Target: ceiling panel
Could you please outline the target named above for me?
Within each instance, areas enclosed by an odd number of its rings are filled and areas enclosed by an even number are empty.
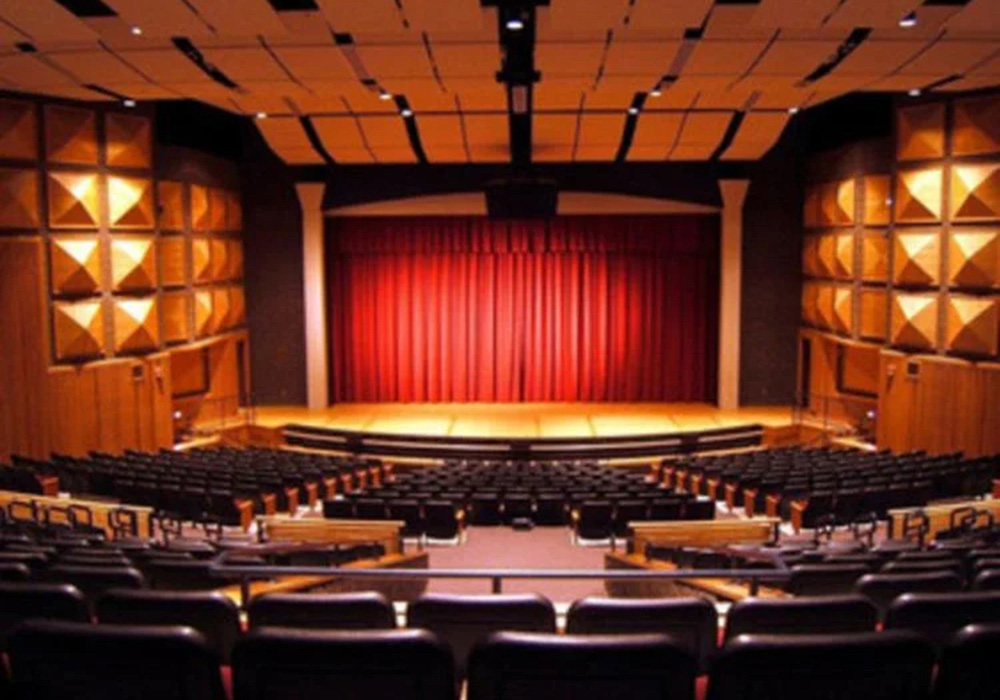
[[[34,54],[18,54],[0,57],[0,74],[15,84],[24,87],[72,85],[76,84],[74,80],[61,71],[49,65]]]
[[[387,80],[382,86],[395,95],[401,95],[406,97],[412,109],[417,112],[426,111],[455,111],[457,108],[455,100],[455,94],[449,91],[437,81],[432,79],[413,79],[398,78]]]
[[[189,60],[175,47],[135,51],[120,52],[120,56],[129,63],[157,82],[168,83],[194,82],[206,79],[205,74]]]
[[[536,162],[568,162],[573,160],[573,146],[570,144],[543,144],[535,142],[532,145],[532,160]]]
[[[642,113],[638,120],[631,148],[628,156],[628,160],[665,160],[670,149],[676,138],[681,126],[683,115],[679,113],[659,113],[646,111]]]
[[[35,41],[96,41],[97,35],[85,23],[60,5],[53,1],[44,2],[40,0],[4,0],[0,5],[0,18]]]
[[[330,23],[337,31],[357,34],[388,35],[414,35],[415,33],[404,26],[402,15],[397,6],[395,0],[365,0],[361,2],[345,2],[341,0],[316,0],[317,4]]]
[[[810,0],[806,3],[802,0],[761,0],[756,9],[751,20],[752,25],[771,27],[796,27],[809,28],[818,27],[824,18],[836,8],[839,0]]]
[[[788,122],[789,116],[787,112],[751,112],[746,114],[732,142],[722,156],[723,159],[734,159],[753,160],[762,157],[774,144],[780,136]]]
[[[625,42],[621,41],[613,41],[610,47],[605,65],[605,75],[641,75],[656,79],[666,74],[681,43],[677,41],[640,42],[636,41]]]
[[[573,144],[576,136],[577,120],[577,114],[543,114],[535,113],[532,120],[532,142],[544,145]]]
[[[585,76],[591,79],[595,77],[600,66],[604,50],[604,42],[540,42],[536,45],[535,56],[535,66],[542,74],[543,81],[549,77],[578,76]]]
[[[357,47],[358,54],[367,71],[374,77],[381,80],[396,77],[429,78],[433,77],[431,66],[425,47],[421,44],[399,44],[397,45],[366,45]]]
[[[614,160],[617,154],[618,144],[586,145],[582,143],[577,145],[574,151],[574,162],[606,162]]]
[[[841,42],[836,41],[779,41],[773,43],[757,64],[753,68],[753,74],[768,75],[792,75],[803,77],[809,73],[816,67],[835,54]]]
[[[322,158],[313,148],[299,120],[294,118],[269,118],[254,121],[258,128],[271,148],[277,155],[290,164],[308,164],[323,163]]]
[[[430,163],[465,163],[469,162],[469,156],[464,147],[465,146],[434,146],[428,147],[425,143],[425,153]]]
[[[722,138],[733,116],[729,113],[691,111],[687,114],[675,147],[670,151],[669,160],[695,160],[708,158],[715,150]]]
[[[459,97],[463,111],[481,110],[494,111],[506,111],[507,103],[505,88],[494,81],[487,81],[467,79],[449,79],[446,84],[450,92]]]
[[[743,41],[721,41],[704,40],[698,41],[689,59],[681,71],[682,75],[724,75],[733,76],[741,74],[750,68],[753,62],[767,46],[767,42],[763,40]]]
[[[239,82],[250,80],[285,80],[289,77],[281,67],[264,48],[258,46],[244,48],[202,49],[203,55],[209,62],[213,63],[234,81]]]
[[[971,32],[993,32],[1000,31],[1000,14],[997,10],[996,0],[972,0],[969,4],[949,19],[947,25],[950,30],[965,30]]]
[[[357,82],[340,82],[330,88],[332,92],[339,95],[347,104],[351,111],[358,113],[393,113],[397,111],[395,103],[391,100],[381,100],[378,93]],[[321,83],[320,90],[314,90],[319,94],[325,94]],[[315,89],[316,83],[312,81],[309,85]]]
[[[461,119],[457,115],[430,115],[420,116],[416,118],[417,127],[421,137],[421,141],[426,148],[433,147],[463,147],[463,140]]]
[[[535,85],[533,92],[533,100],[534,108],[543,110],[554,109],[578,109],[583,94],[589,92],[590,84],[588,80],[576,78],[568,79],[546,79]]]
[[[601,0],[597,2],[590,0],[563,0],[551,3],[548,7],[540,7],[537,12],[538,35],[541,40],[560,39],[602,39],[608,30],[616,30],[622,27],[622,22],[628,10],[630,0]]]
[[[509,150],[509,133],[506,115],[466,115],[464,119],[469,148],[473,161],[491,162],[508,161],[510,157]]]
[[[240,0],[236,2],[229,0],[188,0],[213,28],[216,34],[249,36],[264,35],[281,35],[287,33],[287,29],[267,0]]]
[[[428,32],[434,38],[458,35],[465,37],[480,37],[485,40],[491,38],[495,40],[497,31],[497,14],[495,8],[483,8],[479,2],[448,0],[404,0],[403,5],[406,18],[415,30]]]
[[[910,11],[916,9],[922,4],[923,0],[879,0],[875,3],[871,0],[846,0],[832,15],[826,24],[832,27],[842,27],[850,29],[857,27],[884,27],[897,26],[900,18]]]
[[[624,111],[630,106],[636,92],[644,92],[652,87],[650,79],[644,76],[606,76],[601,79],[596,88],[586,91],[585,109],[612,109]]]
[[[432,43],[433,58],[441,76],[446,79],[450,77],[478,77],[492,79],[500,68],[501,56],[498,44],[495,39],[490,43],[452,43],[436,42]]]
[[[391,163],[395,164],[406,163],[417,163],[417,157],[411,147],[376,146],[372,145],[371,150],[374,154],[376,163]]]
[[[609,145],[616,149],[620,145],[625,123],[625,114],[599,114],[583,112],[580,119],[580,129],[578,142],[579,146],[593,147]]]
[[[184,36],[195,38],[211,34],[211,29],[188,5],[180,0],[159,0],[155,3],[148,0],[104,0],[104,2],[113,8],[128,24],[141,27],[144,37],[161,37]]]
[[[879,76],[884,75],[895,69],[914,56],[928,43],[922,40],[870,40],[864,42],[841,62],[831,75],[856,74],[872,76]]]
[[[53,53],[47,54],[47,58],[79,78],[81,82],[86,83],[103,84],[107,82],[140,82],[145,80],[144,76],[134,70],[110,52],[98,50],[99,51]]]
[[[365,143],[356,119],[349,116],[343,117],[315,117],[311,120],[324,146],[333,154],[338,150],[343,148],[354,149],[365,149]]]
[[[934,74],[947,75],[955,73],[961,73],[994,54],[1000,49],[1000,42],[996,41],[939,41],[901,68],[900,72],[916,74]]]
[[[371,148],[382,147],[410,147],[409,140],[403,119],[395,115],[385,115],[387,116],[364,117],[360,119],[361,127],[366,141]]]
[[[338,151],[338,156],[334,159],[338,162],[346,164],[371,164],[376,162],[375,158],[369,150],[362,148],[343,148]]]
[[[319,45],[317,46],[281,46],[273,49],[277,57],[288,70],[300,80],[345,79],[356,79],[355,74],[339,48],[333,45]]]
[[[712,6],[714,0],[637,0],[630,11],[630,22],[628,30],[630,35],[654,35],[676,36],[676,30],[692,27],[700,27]]]

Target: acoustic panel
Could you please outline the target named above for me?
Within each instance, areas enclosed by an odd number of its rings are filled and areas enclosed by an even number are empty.
[[[99,357],[104,354],[104,321],[101,302],[97,300],[71,302],[56,302],[53,306],[53,319],[55,352],[57,360],[87,359]]]
[[[864,231],[862,235],[861,248],[861,279],[866,282],[885,282],[888,277],[888,233],[884,231]]]
[[[2,99],[0,103],[0,158],[6,159],[29,160],[35,160],[37,156],[36,113],[34,104],[26,101]]]
[[[859,312],[860,316],[858,324],[859,335],[863,338],[884,341],[887,333],[887,291],[883,288],[862,288],[859,293]]]
[[[108,112],[105,121],[105,144],[107,165],[115,167],[125,167],[146,168],[150,167],[152,150],[151,123],[147,117],[112,112]]]
[[[820,200],[820,222],[824,225],[840,225],[854,223],[855,182],[852,178],[844,181],[827,183],[822,186]]]
[[[1000,350],[1000,297],[980,297],[953,294],[948,297],[946,308],[946,348],[950,351],[967,354],[996,356]]]
[[[192,279],[195,284],[210,282],[212,279],[212,270],[211,245],[209,240],[205,238],[195,238],[191,240],[192,256]]]
[[[164,293],[162,297],[162,306],[164,341],[169,344],[187,341],[189,337],[189,304],[190,294],[182,291]]]
[[[954,104],[954,112],[952,142],[952,153],[959,156],[985,154],[1000,152],[1000,98],[996,94],[984,97],[979,97],[956,100]]]
[[[863,224],[868,225],[887,225],[890,221],[890,179],[888,175],[870,175],[863,178],[864,196],[864,203]]]
[[[817,256],[816,263],[818,275],[822,277],[828,277],[833,276],[836,265],[836,234],[824,234],[818,237],[817,248]]]
[[[114,290],[131,292],[153,290],[157,285],[157,270],[155,237],[116,237],[111,242],[111,258],[112,284]]]
[[[896,222],[901,223],[914,223],[933,222],[941,220],[942,204],[943,174],[940,166],[916,170],[900,171],[897,179],[896,194],[894,200]],[[954,203],[954,189],[951,196]]]
[[[191,185],[190,189],[191,211],[191,224],[194,231],[205,231],[209,230],[211,221],[210,214],[210,208],[208,192],[207,188],[201,185]]]
[[[891,344],[899,346],[920,349],[935,349],[938,330],[938,294],[914,294],[897,292],[892,295],[891,322]]]
[[[815,277],[819,276],[818,250],[819,246],[819,237],[810,235],[806,235],[803,240],[802,255],[802,266],[803,274],[808,277]]]
[[[36,229],[39,223],[38,208],[38,177],[36,171],[10,168],[0,168],[0,228],[9,229]]]
[[[949,284],[956,286],[982,288],[1000,286],[1000,231],[953,230],[950,233],[948,262],[949,268]]]
[[[146,351],[156,349],[159,345],[159,324],[157,303],[155,298],[124,299],[119,298],[114,300],[114,336],[116,353],[129,353]]]
[[[162,274],[162,285],[169,287],[184,286],[187,282],[186,269],[187,238],[182,236],[163,236],[158,241]]]
[[[843,232],[835,235],[833,266],[833,276],[842,279],[851,278],[854,274],[854,260],[855,238],[853,232]]]
[[[159,217],[160,230],[181,231],[185,229],[184,204],[184,183],[169,181],[159,181],[157,187],[159,203],[158,211]]]
[[[152,191],[152,181],[145,178],[124,177],[112,175],[108,179],[109,223],[112,229],[152,229],[155,221]]]
[[[100,215],[99,200],[99,177],[96,173],[58,172],[49,171],[48,176],[48,219],[50,228],[83,229],[98,228]]]
[[[213,231],[225,231],[227,228],[227,206],[228,194],[223,190],[215,188],[209,188],[209,228]]]
[[[89,110],[50,104],[44,106],[46,154],[49,161],[55,163],[90,165],[96,165],[98,160],[98,152],[95,114]]]
[[[228,265],[228,253],[227,240],[216,238],[210,240],[210,276],[212,280],[221,281],[227,279]]]
[[[237,240],[229,240],[227,243],[227,259],[226,278],[236,280],[242,279],[244,272],[244,260],[242,244]]]
[[[929,286],[938,284],[940,279],[941,249],[941,240],[939,232],[897,232],[895,237],[893,282],[898,285],[911,286]]]
[[[50,241],[50,276],[53,295],[67,295],[78,296],[95,294],[101,290],[101,253],[99,240],[95,237],[52,237]]]
[[[1000,163],[981,164],[953,165],[951,187],[951,216],[953,221],[974,221],[1000,219]]]
[[[194,293],[193,304],[194,302],[194,312],[195,334],[198,337],[203,337],[209,335],[214,332],[213,309],[213,295],[211,290],[199,290]]]
[[[820,203],[822,194],[822,186],[818,185],[806,186],[804,194],[803,217],[804,226],[808,227],[816,227],[821,225]]]
[[[810,325],[818,325],[818,316],[817,311],[818,301],[819,283],[806,281],[808,282],[803,283],[801,305],[801,313],[803,321]]]
[[[226,193],[227,198],[226,203],[226,225],[225,227],[227,231],[242,231],[242,206],[240,193],[231,191]]]
[[[834,312],[834,286],[830,284],[821,284],[816,294],[816,324],[821,327],[829,329],[835,327]]]
[[[231,321],[230,296],[228,287],[218,287],[212,290],[214,322],[217,331],[224,331],[231,327]]]
[[[926,104],[906,106],[897,109],[897,159],[902,160],[937,158],[944,156],[944,127],[945,105],[939,101]]]
[[[833,329],[838,332],[850,335],[853,331],[853,325],[854,291],[852,287],[839,285],[834,287],[833,292],[833,314],[832,312]]]

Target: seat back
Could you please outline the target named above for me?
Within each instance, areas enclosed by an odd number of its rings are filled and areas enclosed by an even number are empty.
[[[610,502],[602,500],[589,500],[582,503],[579,514],[578,535],[585,539],[604,539],[610,537],[612,533],[612,518],[613,510]]]
[[[725,640],[729,640],[744,634],[837,634],[867,632],[874,631],[878,620],[878,611],[870,601],[860,595],[841,595],[782,599],[749,598],[735,603],[730,609],[726,618]]]
[[[428,632],[421,630],[367,631],[325,631],[266,628],[251,631],[237,645],[233,657],[233,681],[235,696],[241,700],[296,700],[309,697],[368,698],[390,698],[394,700],[451,700],[454,696],[452,660],[448,648]]]
[[[597,635],[626,634],[667,634],[696,659],[700,670],[705,671],[716,649],[718,615],[715,606],[702,598],[640,599],[585,598],[574,602],[567,613],[566,634]]]
[[[955,573],[945,571],[941,572],[906,574],[892,574],[888,573],[868,574],[859,579],[855,586],[856,591],[868,598],[879,609],[880,619],[884,619],[892,602],[899,596],[908,593],[946,593],[962,591],[962,581]]]
[[[1000,657],[1000,625],[986,625],[976,624],[967,626],[954,635],[942,651],[936,682],[935,695],[936,700],[975,700],[988,696],[989,689],[993,689],[994,695],[997,687],[996,670],[997,661]]]
[[[886,629],[910,629],[922,635],[940,650],[957,631],[970,624],[989,624],[1000,623],[1000,592],[963,592],[959,593],[908,593],[896,598],[888,608],[885,623]]]
[[[1000,569],[987,569],[979,571],[974,580],[972,586],[974,590],[985,591],[992,591],[996,590],[1000,591]]]
[[[207,560],[195,560],[154,560],[146,563],[143,568],[150,580],[153,587],[160,590],[183,591],[208,590],[220,587],[221,581],[211,575],[212,562]]]
[[[849,593],[853,590],[855,582],[870,571],[869,567],[863,564],[800,564],[792,567],[787,590],[794,595],[799,596],[840,595]]]
[[[323,594],[270,593],[253,598],[248,610],[250,629],[268,626],[307,629],[342,630],[370,630],[395,628],[395,614],[392,605],[380,592],[359,592],[355,593]]]
[[[730,641],[717,656],[711,670],[707,696],[708,700],[734,700],[748,698],[767,698],[771,700],[895,700],[927,698],[934,661],[934,652],[928,643],[915,634],[895,631],[836,635],[771,636],[767,635],[742,635]]]
[[[457,595],[427,594],[408,605],[407,627],[428,629],[451,647],[455,660],[456,678],[464,677],[467,658],[474,644],[499,631],[556,632],[555,611],[551,602],[542,596],[533,594],[469,596]]]
[[[146,700],[224,700],[225,696],[219,671],[219,658],[207,645],[201,635],[189,627],[106,626],[52,621],[31,621],[11,634],[8,646],[15,696],[37,698],[73,698],[77,700],[105,700],[109,698],[140,698]]]
[[[20,623],[30,619],[46,619],[76,622],[89,622],[90,618],[85,598],[79,590],[70,584],[0,582],[0,651],[6,648],[7,640],[10,634]]]
[[[137,589],[144,588],[146,584],[144,577],[138,570],[128,567],[80,566],[67,566],[51,566],[44,574],[46,580],[56,582],[67,583],[76,587],[84,596],[92,610],[99,597],[109,590],[116,589]]]
[[[0,581],[15,582],[25,582],[30,578],[31,572],[27,565],[20,563],[0,563]]]
[[[191,627],[201,633],[208,645],[217,653],[224,664],[229,664],[232,649],[240,634],[239,609],[233,601],[220,592],[187,592],[136,590],[118,590],[108,592],[98,600],[96,612],[98,621],[104,623],[132,625],[181,626]]]
[[[690,654],[666,635],[588,636],[564,636],[502,632],[494,635],[476,646],[469,661],[468,700],[551,700],[555,698],[573,698],[577,700],[594,700],[610,698],[626,698],[630,700],[688,700],[693,697],[697,663]]]
[[[442,539],[452,539],[459,535],[459,525],[454,504],[450,501],[438,500],[427,501],[424,507],[426,526],[426,535],[431,538]]]

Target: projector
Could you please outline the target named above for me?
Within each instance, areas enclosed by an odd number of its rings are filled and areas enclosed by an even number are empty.
[[[552,218],[556,215],[558,189],[555,181],[535,178],[511,178],[491,181],[486,184],[485,193],[489,218],[496,219]]]

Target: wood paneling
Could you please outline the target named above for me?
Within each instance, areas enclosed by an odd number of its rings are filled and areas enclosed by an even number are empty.
[[[162,273],[161,283],[167,287],[178,287],[186,285],[187,281],[187,273],[186,275],[188,239],[182,236],[161,236],[158,241]]]
[[[0,228],[30,230],[35,229],[39,224],[38,207],[38,176],[34,170],[8,168],[0,168]]]
[[[861,279],[866,282],[885,282],[888,277],[888,233],[884,231],[865,231],[862,236],[861,249]]]
[[[109,221],[110,228],[121,229],[149,229],[153,227],[155,219],[152,192],[152,181],[142,178],[115,176],[109,176],[108,181]]]
[[[874,345],[848,344],[842,346],[841,372],[840,385],[843,391],[874,395],[878,394],[878,388],[880,348]]]
[[[158,212],[160,229],[170,231],[182,231],[185,227],[184,204],[184,182],[160,181],[158,185],[158,193],[159,203]]]
[[[936,348],[938,333],[938,294],[913,294],[894,292],[892,296],[892,306],[890,318],[890,340],[893,345],[912,348],[930,350]]]
[[[954,110],[954,121],[952,141],[952,150],[955,155],[973,155],[993,153],[1000,151],[1000,95],[985,96],[956,100]]]
[[[113,289],[116,291],[133,292],[154,290],[157,285],[156,242],[154,237],[116,237],[111,242],[111,264]]]
[[[984,356],[996,356],[1000,351],[1000,296],[984,297],[956,294],[949,294],[946,303],[945,347],[952,352]]]
[[[0,103],[0,158],[23,160],[37,160],[36,111],[35,104],[26,101],[2,99]]]
[[[95,116],[92,110],[51,104],[44,107],[47,160],[56,163],[87,165],[97,165],[98,153]]]
[[[860,292],[860,316],[858,324],[859,335],[863,338],[884,341],[887,335],[887,291],[883,288],[862,288]]]
[[[952,229],[949,239],[949,284],[956,286],[976,288],[1000,287],[1000,230],[976,230]]]
[[[104,312],[100,300],[90,300],[70,302],[55,302],[52,308],[55,354],[56,360],[76,360],[91,359],[103,356],[105,352]],[[24,352],[36,352],[35,347],[25,348]]]
[[[944,155],[944,130],[945,104],[937,102],[902,107],[897,110],[897,156],[899,160],[908,160],[940,157]]]
[[[147,117],[111,112],[106,115],[106,160],[109,166],[122,167],[147,168],[151,166],[152,150],[151,122]]]
[[[74,237],[65,236],[50,238],[50,278],[53,295],[87,295],[99,292],[101,288],[101,258],[100,241],[95,237]]]
[[[943,187],[943,171],[941,167],[930,167],[925,169],[900,171],[897,178],[896,195],[894,201],[896,222],[901,223],[916,223],[935,222],[940,220],[943,207],[942,197]]]
[[[189,337],[190,314],[189,307],[190,294],[185,291],[165,292],[161,302],[164,327],[164,342],[173,343],[186,341]]]
[[[833,327],[837,332],[849,335],[853,332],[854,324],[854,291],[853,287],[845,285],[839,285],[834,288],[833,297]]]
[[[888,224],[890,220],[890,179],[888,175],[871,175],[863,177],[864,197],[864,203],[863,224],[874,226],[879,225],[883,226]]]
[[[96,229],[100,223],[100,177],[97,173],[57,172],[50,172],[48,178],[48,219],[50,228],[83,229]]]
[[[895,237],[893,269],[893,282],[898,285],[907,286],[929,286],[938,285],[940,278],[941,254],[941,237],[937,231],[904,232],[897,231]]]
[[[951,204],[950,209],[952,220],[961,222],[986,221],[1000,219],[1000,164],[991,163],[952,165],[951,194]]]

